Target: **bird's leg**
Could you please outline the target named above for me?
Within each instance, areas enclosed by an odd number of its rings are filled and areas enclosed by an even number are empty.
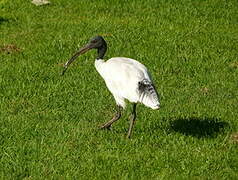
[[[120,119],[121,115],[121,111],[122,107],[118,105],[117,106],[117,111],[113,118],[109,121],[102,125],[100,128],[103,129],[105,128],[110,129],[110,128],[113,123],[119,119]]]
[[[134,126],[136,118],[136,103],[134,103],[133,106],[133,108],[130,120],[130,124],[127,136],[127,138],[130,138],[133,126]]]

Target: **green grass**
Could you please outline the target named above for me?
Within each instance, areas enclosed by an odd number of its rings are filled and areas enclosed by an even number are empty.
[[[0,179],[162,179],[238,179],[238,145],[234,135],[238,130],[238,25],[237,0],[228,1],[220,0],[195,1],[191,0],[177,1],[136,0],[126,1],[101,0],[96,1],[58,0],[51,0],[51,5],[37,7],[25,0],[0,0],[0,99]],[[115,101],[94,67],[94,60],[96,52],[92,51],[80,57],[68,70],[65,76],[61,77],[62,64],[78,49],[97,33],[103,35],[107,41],[109,46],[106,58],[118,56],[130,57],[138,60],[147,66],[161,95],[161,110],[154,111],[141,105],[138,106],[138,117],[131,140],[125,138],[129,123],[127,118],[132,107],[128,105],[121,120],[115,123],[111,131],[99,131],[98,126],[112,117],[115,110]]]

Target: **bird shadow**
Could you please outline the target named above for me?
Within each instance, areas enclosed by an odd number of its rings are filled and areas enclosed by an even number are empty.
[[[168,128],[170,132],[178,132],[187,136],[191,136],[199,138],[214,138],[220,133],[224,132],[225,128],[229,127],[229,124],[226,122],[220,120],[220,119],[212,117],[205,117],[201,118],[195,117],[190,117],[188,118],[178,118],[174,120],[171,120],[169,124],[169,128]]]

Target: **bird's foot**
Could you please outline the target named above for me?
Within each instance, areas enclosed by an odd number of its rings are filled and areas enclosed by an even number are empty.
[[[108,125],[107,123],[102,125],[101,124],[100,129],[104,129],[111,130],[110,127],[111,129],[111,125]]]
[[[128,133],[126,137],[128,139],[132,138],[131,137],[131,133],[128,132]]]

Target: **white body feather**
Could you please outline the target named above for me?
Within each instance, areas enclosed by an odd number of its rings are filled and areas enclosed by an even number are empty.
[[[158,96],[155,87],[151,86],[155,92],[152,96],[148,93],[141,94],[138,88],[138,83],[144,80],[148,82],[152,82],[151,78],[147,69],[144,65],[135,60],[129,58],[119,57],[115,57],[117,58],[112,58],[106,61],[98,58],[95,62],[95,66],[97,70],[102,77],[105,81],[106,85],[110,91],[113,95],[117,104],[125,108],[126,104],[125,103],[125,99],[129,100],[130,102],[137,103],[139,102],[144,104],[144,105],[153,109],[159,109],[160,104]]]

